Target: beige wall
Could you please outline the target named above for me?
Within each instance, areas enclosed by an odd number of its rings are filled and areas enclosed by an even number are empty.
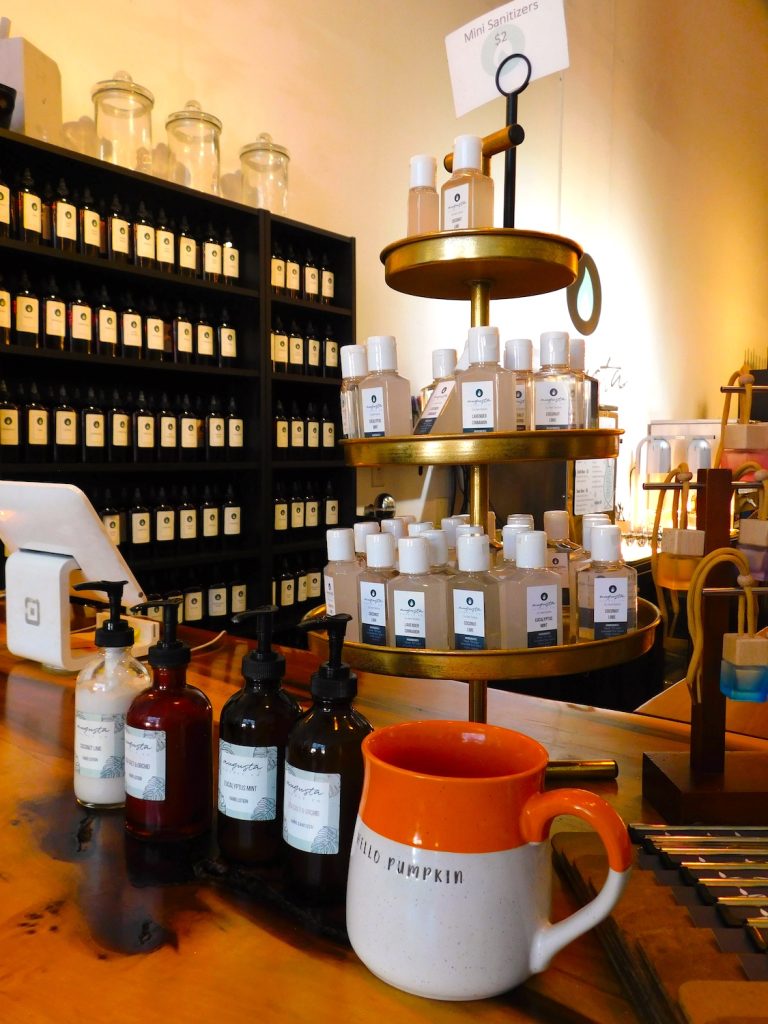
[[[534,83],[520,100],[520,117],[528,136],[519,156],[518,225],[570,234],[595,256],[603,276],[603,321],[588,343],[588,368],[610,361],[621,373],[602,372],[605,397],[618,403],[631,443],[643,435],[648,419],[720,415],[719,385],[751,346],[766,349],[768,328],[766,168],[768,164],[768,11],[765,0],[566,0],[571,66],[566,72]],[[358,334],[393,333],[398,337],[402,367],[417,389],[429,377],[429,349],[462,343],[469,317],[466,304],[429,302],[393,293],[385,285],[377,254],[404,231],[408,157],[418,150],[442,154],[458,132],[488,133],[503,123],[503,100],[455,120],[443,44],[444,35],[494,6],[480,0],[282,0],[164,1],[79,0],[65,9],[51,0],[5,0],[14,29],[56,60],[62,70],[65,118],[89,113],[91,84],[124,67],[156,94],[155,138],[162,141],[165,116],[193,96],[223,120],[223,171],[236,169],[239,147],[266,129],[292,152],[290,216],[358,237]],[[507,338],[569,325],[564,295],[494,303],[491,314]],[[500,161],[497,176],[497,223],[501,218]]]

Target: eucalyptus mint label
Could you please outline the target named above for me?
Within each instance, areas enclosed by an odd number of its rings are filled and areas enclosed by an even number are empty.
[[[307,852],[332,855],[339,853],[339,829],[341,778],[338,773],[315,773],[296,768],[286,761],[285,770],[283,826],[283,839],[294,848]]]
[[[526,596],[527,647],[530,648],[556,645],[558,633],[558,587],[554,585],[540,585],[526,587]]]
[[[219,742],[219,773],[218,810],[228,817],[249,821],[273,821],[277,815],[277,746],[264,747],[246,746],[223,741]]]
[[[362,389],[360,393],[361,397],[363,417],[363,432],[365,437],[374,437],[385,436],[385,410],[384,389],[380,387]]]

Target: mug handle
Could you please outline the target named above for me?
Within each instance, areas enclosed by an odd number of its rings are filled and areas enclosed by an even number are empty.
[[[540,843],[548,838],[553,819],[559,815],[568,814],[582,819],[592,826],[601,838],[608,856],[609,870],[605,881],[598,895],[571,915],[556,923],[547,922],[536,931],[531,946],[529,967],[532,973],[539,973],[547,968],[553,956],[569,943],[607,917],[618,900],[628,881],[632,862],[632,850],[626,826],[614,809],[605,801],[589,791],[577,789],[561,789],[535,794],[526,802],[521,815],[521,831],[525,842]]]

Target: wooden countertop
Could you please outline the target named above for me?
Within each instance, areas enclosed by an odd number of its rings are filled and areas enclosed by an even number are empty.
[[[16,659],[1,647],[0,660],[0,1020],[9,1022],[72,1024],[88,1021],[132,1024],[258,1021],[262,1024],[336,1024],[340,1021],[403,1024],[425,1020],[440,1022],[594,1021],[615,1024],[637,1020],[593,935],[585,936],[562,952],[547,971],[503,997],[474,1003],[435,1003],[407,995],[375,979],[348,948],[309,933],[277,911],[208,884],[132,885],[127,874],[120,812],[90,815],[76,804],[72,792],[73,676],[49,674],[31,662]],[[490,690],[488,721],[527,732],[545,745],[553,758],[616,758],[620,771],[618,782],[590,783],[628,820],[659,819],[640,797],[640,764],[642,751],[682,749],[689,729],[680,724]],[[466,684],[360,675],[358,705],[374,726],[421,718],[466,718]],[[240,681],[240,659],[251,643],[228,637],[215,648],[194,655],[189,678],[209,695],[216,715]],[[317,660],[307,653],[287,651],[289,688],[306,701],[306,681]],[[562,916],[573,904],[556,880],[554,888],[555,913]],[[732,740],[733,749],[768,748],[764,742],[739,737]],[[560,827],[580,827],[569,819]]]

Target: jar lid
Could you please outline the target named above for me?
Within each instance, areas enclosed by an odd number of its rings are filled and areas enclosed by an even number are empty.
[[[278,154],[290,159],[288,150],[284,147],[274,143],[270,134],[265,132],[259,135],[256,142],[248,144],[241,149],[240,154],[241,158],[252,153],[269,152]]]
[[[174,122],[183,120],[204,122],[213,126],[216,130],[220,132],[222,128],[222,123],[220,119],[209,113],[204,112],[200,104],[194,100],[188,100],[183,109],[172,113],[168,117],[166,121],[166,129]]]
[[[106,92],[121,92],[126,96],[140,97],[154,106],[154,96],[148,89],[134,82],[130,74],[119,69],[111,79],[101,81],[96,83],[92,89],[91,98],[94,99],[99,95]]]

